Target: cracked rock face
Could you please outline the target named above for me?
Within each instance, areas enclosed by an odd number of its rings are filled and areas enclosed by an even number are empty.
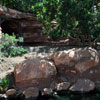
[[[76,80],[79,78],[86,78],[84,77],[89,78],[95,80],[99,80],[100,78],[98,77],[100,74],[99,75],[100,71],[99,64],[100,63],[99,59],[99,55],[97,51],[94,49],[90,47],[87,47],[83,48],[75,48],[67,50],[59,51],[55,53],[52,57],[53,60],[56,66],[59,73],[65,75],[63,76],[68,76],[67,79],[68,77],[71,81]]]
[[[18,65],[16,67],[14,71],[15,78],[16,84],[17,87],[20,88],[24,88],[32,86],[36,86],[40,88],[41,89],[47,87],[45,86],[49,86],[49,85],[53,80],[55,78],[56,74],[57,73],[56,68],[53,62],[46,60],[48,59],[35,58],[33,59],[29,59],[24,61]]]
[[[64,90],[68,90],[68,89],[70,86],[70,82],[64,82],[57,84],[56,88],[58,92],[59,91]]]
[[[82,73],[89,69],[98,65],[99,63],[99,58],[98,54],[96,50],[91,48],[81,48],[77,49],[73,48],[73,49],[61,51],[56,52],[52,57],[54,61],[56,66],[58,66],[58,68],[59,70],[61,66],[62,67],[66,69],[70,68],[74,68],[73,67],[81,73]]]
[[[49,40],[50,39],[46,36],[43,36],[42,27],[43,26],[41,22],[37,20],[37,18],[33,15],[35,14],[26,13],[18,11],[13,9],[7,8],[3,6],[0,5],[0,17],[2,17],[2,31],[6,33],[10,34],[10,30],[12,34],[14,32],[16,36],[17,37],[21,37],[21,34],[23,34],[24,42],[48,42]]]

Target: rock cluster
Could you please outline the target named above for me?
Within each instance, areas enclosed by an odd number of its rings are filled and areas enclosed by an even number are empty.
[[[15,79],[16,87],[22,91],[26,98],[30,98],[30,97],[34,98],[38,97],[40,91],[42,95],[49,95],[53,94],[53,91],[60,91],[65,90],[63,91],[81,92],[89,92],[95,89],[96,88],[95,83],[96,81],[100,81],[100,61],[98,52],[95,49],[88,47],[85,48],[82,48],[74,49],[59,51],[53,54],[51,57],[47,58],[28,58],[28,59],[23,61],[17,65],[16,66],[14,70],[14,75]]]

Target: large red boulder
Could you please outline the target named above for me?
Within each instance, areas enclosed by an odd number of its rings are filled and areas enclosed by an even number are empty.
[[[99,57],[97,51],[91,48],[83,48],[75,49],[76,48],[68,50],[60,51],[59,51],[52,56],[53,59],[55,64],[59,70],[60,67],[65,67],[66,69],[74,67],[76,69],[81,73],[82,73],[87,70],[93,67],[98,65],[99,63]]]
[[[49,86],[54,79],[56,75],[57,71],[56,70],[55,64],[54,66],[53,62],[46,60],[48,59],[35,58],[33,59],[29,59],[24,61],[15,67],[14,72],[15,79],[16,85],[18,88],[25,88],[33,86],[34,87],[38,87],[40,89],[44,88]]]
[[[75,79],[82,77],[86,77],[92,79],[94,78],[92,77],[95,77],[94,81],[96,79],[100,79],[98,76],[100,71],[99,65],[100,61],[99,60],[99,56],[98,52],[94,49],[90,47],[85,47],[87,48],[74,48],[69,50],[59,51],[55,53],[52,57],[53,60],[56,66],[59,73],[64,75],[70,79],[72,80]],[[93,69],[97,70],[96,71],[95,73]]]

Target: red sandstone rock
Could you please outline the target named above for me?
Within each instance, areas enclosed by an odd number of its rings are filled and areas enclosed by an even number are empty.
[[[17,87],[20,88],[24,88],[32,86],[36,87],[35,86],[40,88],[41,89],[46,87],[49,86],[54,79],[56,75],[57,72],[56,71],[55,65],[51,62],[45,59],[36,58],[34,59],[30,59],[26,60],[18,65],[16,67],[14,71],[15,78],[16,84]]]
[[[80,71],[78,72],[82,73],[86,71],[91,68],[96,66],[99,65],[99,57],[97,51],[91,48],[86,47],[88,48],[84,48],[74,49],[76,48],[68,50],[60,51],[54,54],[52,57],[56,66],[57,66],[57,68],[61,70],[62,69],[65,73],[65,69],[67,70],[72,69],[70,70],[74,69],[76,69],[72,71],[75,73],[77,72],[75,71]]]
[[[81,78],[88,78],[94,81],[100,80],[100,69],[99,65],[100,67],[99,55],[97,51],[95,49],[86,47],[86,48],[73,49],[62,51],[60,51],[54,54],[52,57],[57,68],[59,74],[63,75],[64,76],[69,80],[67,81],[74,82],[78,79]]]
[[[5,14],[2,8],[1,7],[0,5],[0,15],[5,15]]]
[[[13,18],[22,19],[26,18],[24,19],[28,18],[26,19],[31,19],[35,16],[34,15],[27,13],[23,13],[19,11],[8,8],[5,7],[0,5],[0,15],[8,17],[9,18]],[[33,16],[33,17],[32,18],[32,16]]]
[[[42,33],[42,23],[39,21],[37,19],[34,15],[34,14],[20,12],[20,11],[15,10],[8,8],[5,7],[0,5],[0,17],[2,17],[3,21],[4,22],[0,24],[3,24],[1,25],[3,29],[3,33],[4,32],[9,34],[10,33],[8,32],[13,33],[15,34],[17,38],[23,36],[24,40],[24,42],[28,43],[29,42],[48,42],[49,40],[50,39],[46,36],[43,36]]]

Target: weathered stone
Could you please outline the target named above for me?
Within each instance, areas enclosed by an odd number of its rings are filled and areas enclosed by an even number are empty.
[[[76,71],[80,71],[78,72],[82,73],[93,67],[97,66],[99,63],[99,56],[96,50],[95,49],[86,47],[87,48],[83,48],[75,49],[75,48],[68,50],[60,51],[54,54],[52,57],[54,61],[56,66],[57,66],[58,70],[62,71],[62,73],[66,71],[65,70],[71,69],[75,69],[76,70],[72,70],[76,73]]]
[[[72,56],[71,58],[69,52],[70,52],[74,49],[71,50],[66,51],[68,50],[64,51],[66,50],[63,51],[59,51],[52,56],[53,59],[56,65],[57,66],[62,67],[62,65],[65,66],[69,64],[71,60]]]
[[[24,61],[15,67],[14,73],[16,84],[17,87],[20,88],[24,88],[32,86],[36,87],[34,86],[36,86],[40,88],[41,89],[49,86],[52,81],[53,81],[55,77],[57,72],[56,69],[55,64],[54,66],[53,62],[46,60],[48,59],[35,58],[33,59],[29,59]]]
[[[37,98],[39,95],[39,89],[35,87],[30,87],[26,89],[23,91],[24,96],[25,94],[25,99],[29,100],[31,97],[32,100]]]
[[[9,18],[16,18],[20,19],[23,18],[21,19],[27,18],[32,19],[31,15],[32,16],[34,17],[34,15],[27,13],[22,13],[18,11],[8,8],[5,7],[0,5],[0,15],[3,16],[7,16]]]
[[[59,91],[64,90],[68,90],[69,86],[70,86],[70,82],[64,82],[57,84],[56,88],[58,92]]]
[[[4,11],[3,10],[1,5],[0,7],[0,15],[5,15]]]
[[[16,94],[16,90],[14,89],[10,89],[6,91],[6,95],[9,96],[15,95]]]
[[[2,30],[4,33],[7,33],[11,35],[13,33],[15,34],[17,38],[20,37],[22,37],[23,35],[24,41],[25,42],[48,42],[49,40],[50,39],[46,36],[43,36],[42,31],[42,26],[43,26],[41,22],[39,22],[35,16],[34,15],[34,14],[20,12],[20,11],[15,10],[8,8],[5,7],[0,5],[0,18],[2,18],[1,22],[0,22]]]
[[[52,95],[53,91],[51,88],[44,88],[42,92],[42,95]]]
[[[67,77],[57,75],[56,79],[52,82],[51,81],[50,87],[52,90],[56,90],[57,88],[57,84],[62,83],[64,83],[65,81],[65,83],[69,81],[65,78]]]
[[[93,90],[94,90],[95,86],[94,82],[88,79],[78,79],[76,83],[70,87],[71,92],[72,91],[85,92],[89,92]]]

